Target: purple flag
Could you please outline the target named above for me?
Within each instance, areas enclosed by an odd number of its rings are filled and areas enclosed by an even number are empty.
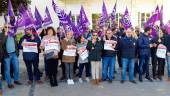
[[[78,20],[78,28],[80,32],[80,34],[85,34],[83,33],[87,31],[86,30],[88,29],[88,27],[90,24],[85,12],[83,6],[81,6],[80,13]]]
[[[50,12],[49,11],[47,6],[45,12],[46,14],[43,22],[43,26],[47,26],[53,23],[52,19],[51,18]]]
[[[166,25],[165,23],[165,28],[168,34],[170,35],[170,19],[167,23]]]
[[[117,2],[116,2],[113,9],[110,17],[112,21],[112,24],[115,24],[116,18],[116,10]]]
[[[16,16],[14,14],[12,5],[11,0],[8,0],[8,16]]]
[[[157,30],[155,29],[155,25],[154,25],[156,21],[160,20],[160,17],[159,6],[157,6],[154,13],[153,14],[148,20],[145,24],[144,28],[145,27],[149,27],[147,26],[152,27],[152,31],[151,35],[154,37],[157,36]]]
[[[35,21],[35,26],[36,30],[37,30],[42,27],[42,24],[43,20],[36,6],[35,8],[35,13],[34,11]]]
[[[102,27],[104,27],[108,19],[108,15],[105,3],[103,0],[102,12],[99,22],[99,26]]]
[[[26,10],[26,8],[21,4],[19,7],[19,13],[17,17],[16,26],[19,27],[23,27],[25,25],[24,16],[25,15],[23,15]]]
[[[164,25],[163,18],[163,6],[162,4],[160,11],[160,26],[162,29]]]
[[[131,27],[132,27],[132,26],[129,15],[127,7],[126,8],[125,13],[124,14],[120,21],[122,25],[123,25],[125,29],[127,29]]]

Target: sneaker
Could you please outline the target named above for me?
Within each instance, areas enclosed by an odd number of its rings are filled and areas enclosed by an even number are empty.
[[[27,81],[27,85],[32,85],[33,81],[29,80]]]
[[[138,83],[134,80],[130,80],[131,83],[136,84]]]
[[[89,82],[90,82],[90,81],[89,77],[86,77],[86,81]]]
[[[13,89],[15,87],[13,86],[15,85],[12,84],[8,85],[9,90],[10,89]]]
[[[125,80],[121,80],[120,82],[121,84],[125,83]]]
[[[68,86],[69,85],[71,85],[71,80],[69,78],[67,81]]]
[[[39,80],[37,80],[38,85],[39,84],[43,84],[43,81]]]
[[[70,81],[71,85],[74,85],[74,80],[71,79]]]
[[[82,83],[83,83],[83,82],[82,78],[79,78],[79,82]]]
[[[18,81],[14,81],[14,84],[18,85],[22,85],[22,83]]]
[[[144,77],[151,82],[153,82],[153,80],[149,77]]]

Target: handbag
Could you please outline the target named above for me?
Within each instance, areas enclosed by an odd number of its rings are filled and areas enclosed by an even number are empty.
[[[53,59],[55,55],[54,52],[50,52],[45,54],[45,58],[46,60]]]

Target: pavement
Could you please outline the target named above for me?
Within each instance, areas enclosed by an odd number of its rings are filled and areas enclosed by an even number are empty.
[[[167,80],[166,74],[162,82],[158,80],[157,80],[153,82],[150,82],[146,80],[145,79],[143,83],[138,82],[138,80],[137,79],[137,84],[133,84],[127,81],[123,84],[120,83],[120,70],[118,69],[117,68],[118,72],[115,77],[116,77],[114,81],[111,84],[107,82],[101,82],[99,86],[95,86],[88,82],[79,83],[76,77],[75,80],[75,84],[73,85],[67,85],[67,83],[65,82],[59,82],[59,86],[55,87],[50,87],[49,82],[44,80],[44,77],[43,79],[44,83],[40,85],[35,83],[35,82],[31,85],[30,86],[26,85],[27,78],[26,73],[25,65],[23,61],[21,55],[19,58],[20,63],[20,67],[21,81],[23,84],[24,85],[17,86],[16,85],[14,89],[8,89],[5,81],[3,81],[3,96],[170,96],[170,82],[165,81]],[[40,68],[43,72],[44,68],[43,58],[41,55],[40,57]],[[61,75],[61,69],[59,69],[59,78]]]

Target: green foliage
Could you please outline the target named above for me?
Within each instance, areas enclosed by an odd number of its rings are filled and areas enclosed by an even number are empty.
[[[19,5],[22,4],[25,6],[29,6],[27,5],[31,4],[31,0],[11,0],[13,8],[13,9],[16,15]],[[7,8],[8,4],[8,0],[0,0],[0,14],[5,13],[6,15],[7,12],[7,10],[8,6]]]

